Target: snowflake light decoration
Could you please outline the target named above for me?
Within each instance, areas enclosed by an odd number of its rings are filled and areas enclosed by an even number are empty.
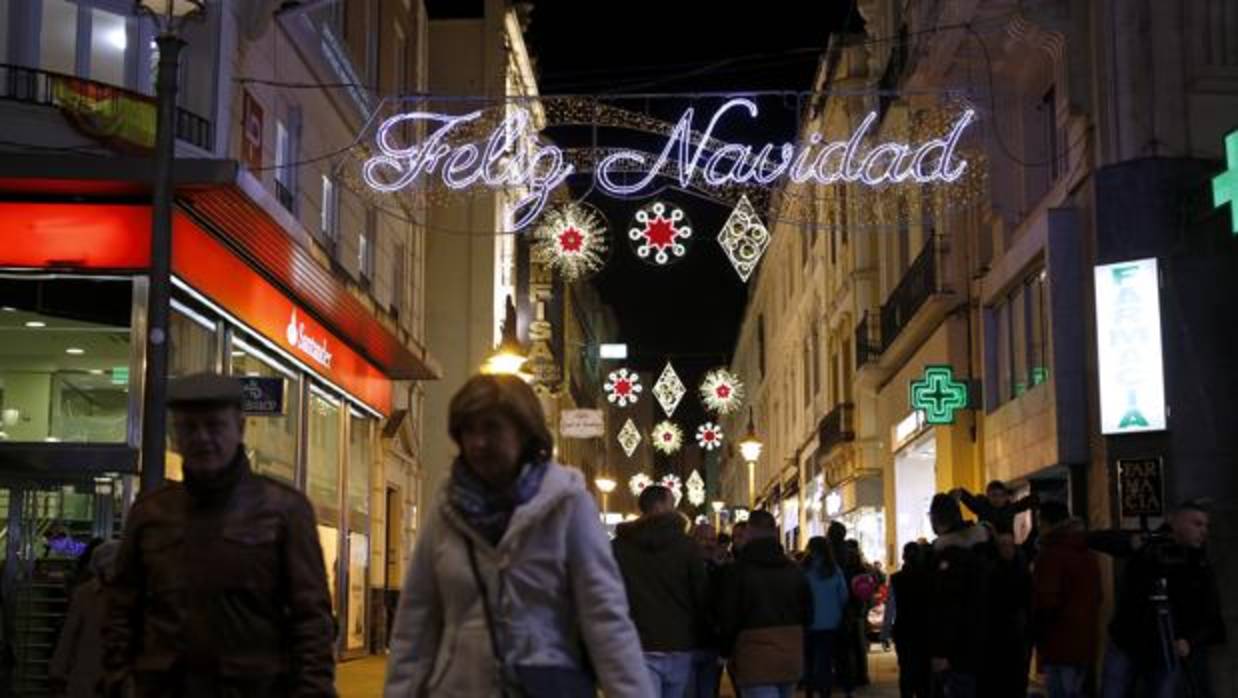
[[[636,212],[632,226],[628,232],[628,237],[637,256],[641,259],[662,266],[678,261],[686,255],[693,231],[686,214],[682,209],[660,201],[656,201],[643,207]]]
[[[743,383],[732,373],[726,369],[720,368],[707,373],[700,387],[701,398],[707,408],[719,414],[730,414],[741,406],[744,393]]]
[[[669,419],[672,415],[686,391],[685,387],[670,363],[668,361],[654,387],[653,393]]]
[[[642,473],[638,473],[629,479],[629,486],[630,490],[634,496],[639,496],[643,490],[653,483],[652,478],[646,474]]]
[[[705,489],[705,483],[697,470],[693,470],[686,483],[688,500],[694,506],[698,507],[704,504],[706,498]]]
[[[629,418],[617,435],[617,440],[623,449],[626,456],[630,458],[641,441],[641,436],[637,428],[631,418]]]
[[[679,477],[672,473],[666,475],[657,483],[670,490],[674,497],[675,506],[678,506],[683,496],[683,490],[682,483]]]
[[[532,255],[534,260],[556,270],[565,280],[572,281],[598,270],[603,266],[607,250],[606,222],[604,217],[595,207],[581,203],[572,203],[553,208],[544,215],[532,235]]]
[[[746,282],[763,255],[770,242],[770,234],[746,196],[743,195],[724,225],[717,239],[742,281]]]
[[[609,401],[621,408],[637,402],[643,387],[639,382],[639,375],[634,371],[630,371],[624,367],[609,373],[607,382],[603,386]]]
[[[651,434],[651,446],[668,456],[676,452],[682,447],[683,433],[679,426],[668,420],[656,424]]]
[[[723,439],[723,434],[722,430],[718,425],[711,422],[706,422],[698,427],[696,434],[696,439],[698,444],[703,450],[710,451],[717,449],[721,446]]]

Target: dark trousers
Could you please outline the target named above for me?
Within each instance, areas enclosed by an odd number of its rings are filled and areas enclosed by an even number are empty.
[[[805,681],[808,698],[820,695],[829,698],[834,682],[834,656],[836,651],[837,635],[836,630],[811,630],[806,633],[805,642]],[[850,692],[850,687],[844,687],[845,691]]]
[[[979,675],[979,694],[988,698],[1024,698],[1027,694],[1030,657],[1025,647],[1014,638],[1004,638],[992,642],[986,655],[984,664]]]
[[[262,679],[239,679],[208,675],[175,672],[157,673],[143,673],[134,675],[135,695],[139,698],[279,698],[287,695],[288,688],[282,677]]]
[[[931,675],[930,660],[926,652],[919,648],[896,644],[897,657],[899,674],[899,686],[901,698],[931,698]]]

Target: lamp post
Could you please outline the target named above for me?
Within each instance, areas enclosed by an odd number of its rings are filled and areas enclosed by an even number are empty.
[[[720,515],[726,504],[722,501],[714,501],[710,503],[714,516],[714,525],[715,531],[721,532]]]
[[[757,437],[755,432],[752,409],[750,409],[747,433],[739,445],[741,453],[747,465],[748,477],[748,501],[750,511],[755,508],[755,467],[764,445]]]
[[[605,525],[608,507],[608,495],[615,490],[617,484],[615,480],[604,476],[596,478],[595,483],[602,496],[602,520]]]
[[[521,370],[528,359],[523,352],[523,348],[518,340],[516,327],[517,323],[516,310],[513,298],[509,295],[506,300],[505,315],[502,325],[501,339],[493,354],[488,357],[480,369],[483,374],[498,375],[515,375],[527,381],[532,378]]]
[[[170,309],[173,187],[172,173],[175,154],[175,115],[180,53],[185,43],[177,36],[184,21],[204,9],[205,0],[136,0],[136,12],[152,17],[159,32],[156,42],[159,57],[156,85],[157,104],[152,202],[151,256],[146,327],[146,359],[143,384],[144,389],[141,464],[141,490],[153,489],[163,483],[165,472],[166,426],[166,401],[168,350],[167,342]]]

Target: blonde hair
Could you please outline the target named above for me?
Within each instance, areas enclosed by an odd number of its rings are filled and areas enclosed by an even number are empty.
[[[479,374],[472,377],[456,392],[449,405],[448,428],[451,438],[461,447],[461,432],[468,420],[486,411],[496,409],[512,420],[525,435],[526,441],[523,457],[540,461],[550,458],[553,448],[553,439],[547,426],[541,404],[532,389],[522,380],[516,376]]]

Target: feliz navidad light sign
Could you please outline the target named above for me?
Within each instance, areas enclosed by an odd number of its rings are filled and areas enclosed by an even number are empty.
[[[710,116],[703,131],[695,132],[696,108],[686,109],[669,134],[661,151],[655,154],[627,148],[609,153],[593,170],[594,183],[612,196],[630,197],[650,191],[656,178],[675,175],[680,186],[772,185],[780,182],[829,184],[844,182],[874,187],[909,182],[920,184],[950,184],[963,176],[969,164],[955,152],[965,131],[977,119],[974,110],[964,109],[946,132],[919,143],[888,141],[868,145],[864,142],[878,119],[876,111],[868,114],[846,139],[828,141],[818,132],[797,143],[767,143],[759,147],[718,141],[712,136],[723,119],[739,111],[754,119],[760,117],[757,103],[739,96],[726,102]],[[383,120],[375,134],[377,152],[362,165],[365,183],[378,192],[396,192],[416,185],[419,180],[437,177],[449,190],[518,188],[525,193],[514,205],[513,229],[520,230],[536,220],[545,208],[553,191],[578,171],[562,148],[538,138],[528,109],[516,107],[480,142],[460,142],[459,136],[484,115],[482,110],[456,115],[422,111],[400,113]],[[405,141],[402,134],[419,133],[418,125],[425,125],[424,139]]]

